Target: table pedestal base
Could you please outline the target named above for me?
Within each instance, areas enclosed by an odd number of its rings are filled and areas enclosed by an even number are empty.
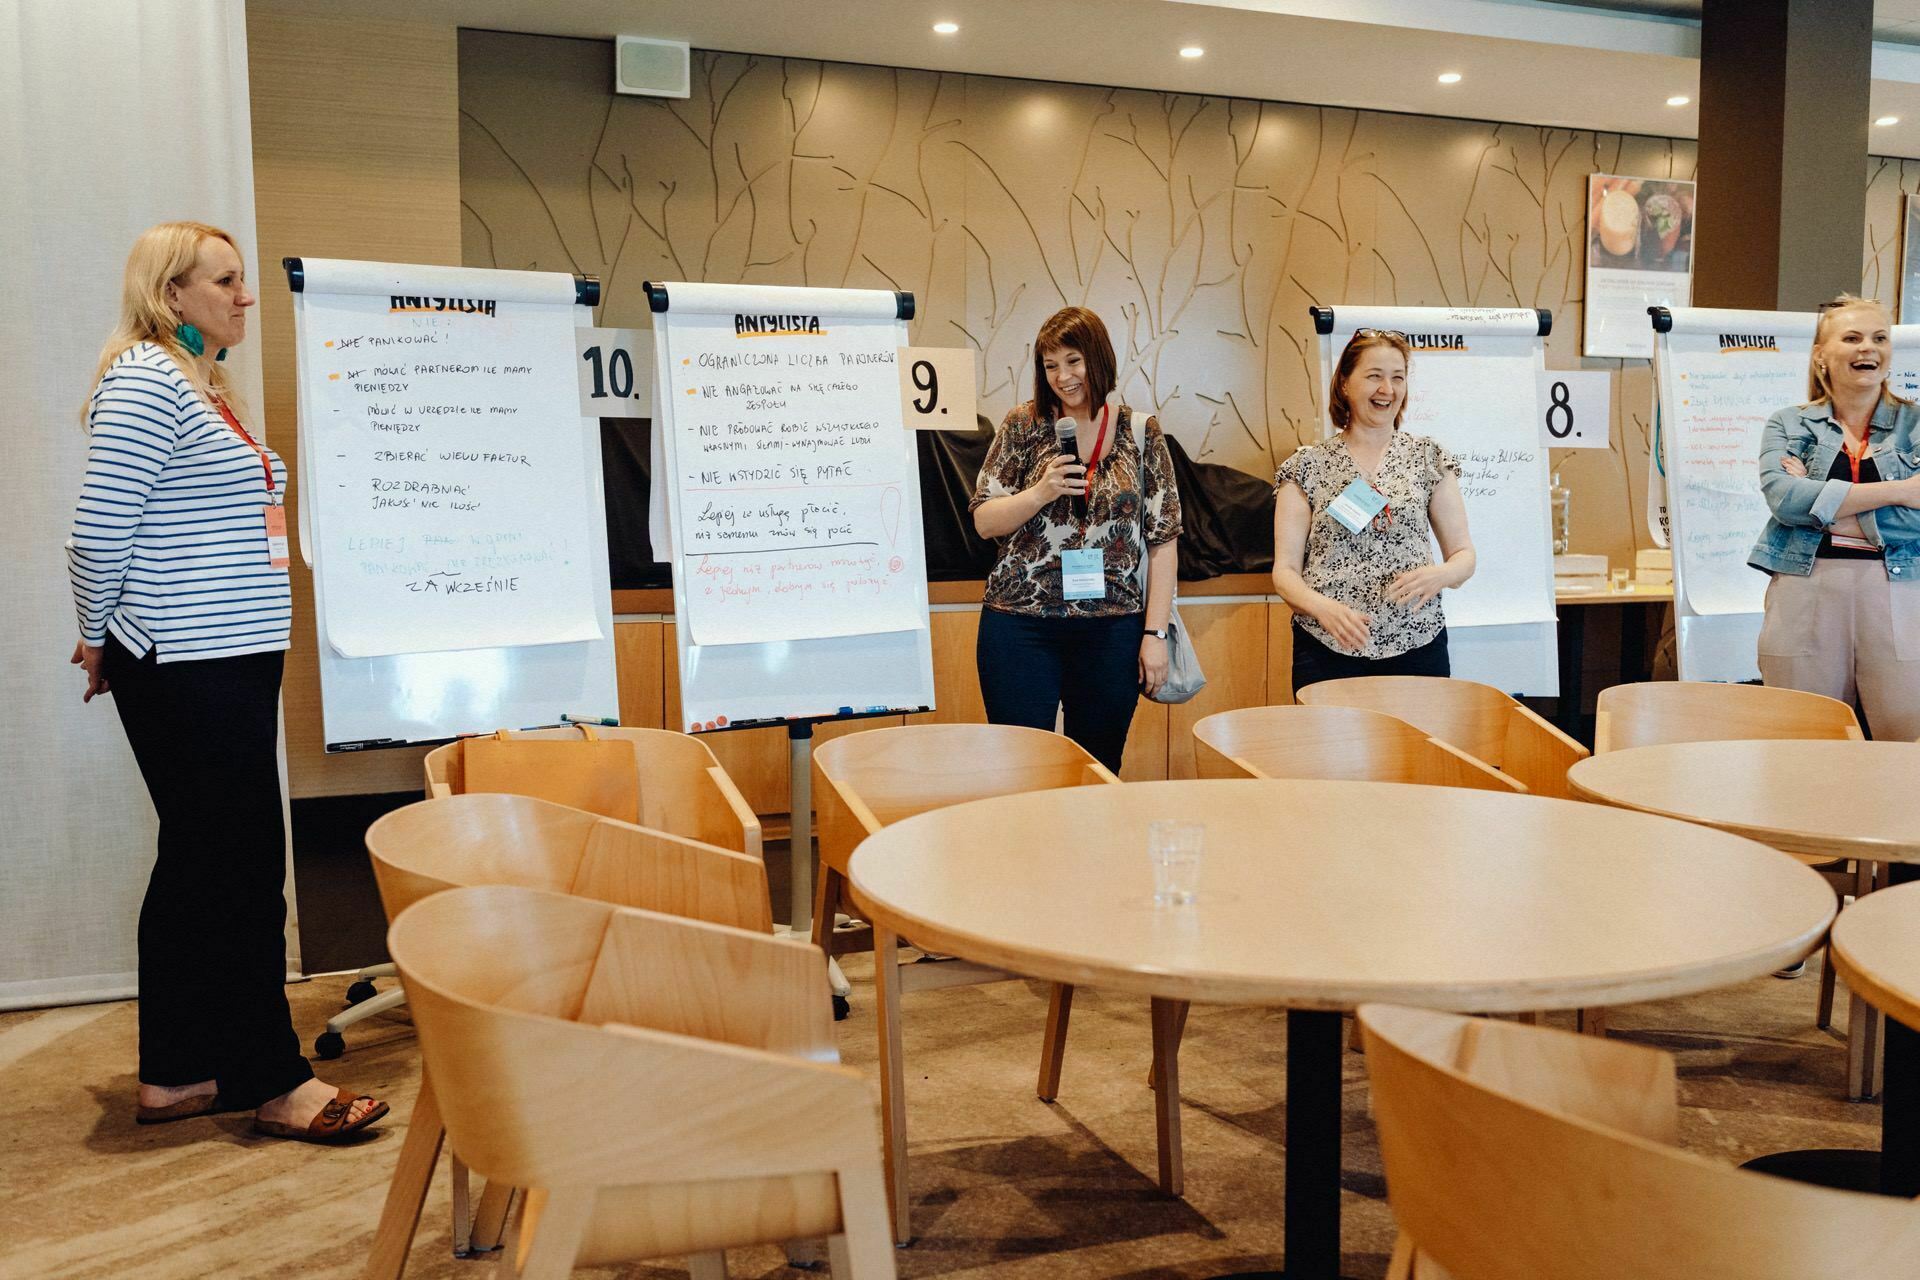
[[[1342,1280],[1339,1272],[1341,1215],[1340,1196],[1342,1097],[1344,1046],[1342,1015],[1336,1012],[1288,1010],[1283,1218],[1285,1270],[1243,1273],[1218,1280]]]
[[[1862,1192],[1879,1192],[1881,1153],[1862,1149],[1815,1149],[1779,1152],[1758,1157],[1743,1164],[1742,1169],[1770,1174],[1796,1181],[1835,1189]]]

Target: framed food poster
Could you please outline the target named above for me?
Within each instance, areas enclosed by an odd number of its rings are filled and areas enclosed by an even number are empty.
[[[1588,192],[1586,301],[1583,330],[1584,356],[1652,358],[1654,338],[1646,309],[1650,306],[1685,307],[1691,304],[1691,257],[1696,185],[1690,181],[1590,174]]]

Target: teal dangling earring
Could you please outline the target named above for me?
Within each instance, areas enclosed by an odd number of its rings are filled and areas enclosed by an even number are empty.
[[[182,322],[176,329],[176,341],[194,357],[198,358],[204,353],[205,347],[204,336],[196,326],[190,323]]]

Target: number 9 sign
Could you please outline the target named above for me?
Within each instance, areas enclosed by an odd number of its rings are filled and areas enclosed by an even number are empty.
[[[976,379],[974,351],[966,348],[937,348],[903,347],[897,351],[903,421],[907,429],[973,431],[976,427]]]

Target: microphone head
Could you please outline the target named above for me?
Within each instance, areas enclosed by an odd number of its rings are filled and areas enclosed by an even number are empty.
[[[1077,453],[1077,425],[1072,417],[1061,417],[1055,421],[1055,432],[1057,444],[1063,452]]]

